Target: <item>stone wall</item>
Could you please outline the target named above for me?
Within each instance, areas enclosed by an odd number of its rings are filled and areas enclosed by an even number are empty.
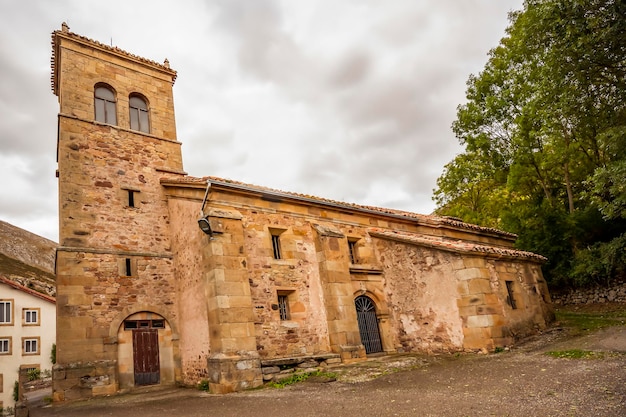
[[[554,304],[559,305],[594,304],[595,303],[605,303],[609,302],[614,303],[626,303],[626,281],[618,282],[610,287],[601,287],[599,286],[591,288],[574,290],[563,292],[552,292],[551,295]]]

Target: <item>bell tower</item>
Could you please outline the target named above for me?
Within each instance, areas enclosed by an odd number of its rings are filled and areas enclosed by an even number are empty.
[[[56,267],[57,279],[57,361],[53,377],[54,400],[61,400],[108,394],[126,386],[175,383],[180,379],[177,330],[178,312],[166,197],[160,184],[163,179],[184,176],[181,152],[181,142],[177,142],[172,88],[176,77],[167,60],[162,64],[139,57],[70,32],[65,23],[61,30],[52,33],[52,89],[59,102],[58,126],[59,244]],[[138,369],[131,360],[136,353],[138,328],[152,332],[155,345],[147,347],[158,351],[157,364],[149,369]]]

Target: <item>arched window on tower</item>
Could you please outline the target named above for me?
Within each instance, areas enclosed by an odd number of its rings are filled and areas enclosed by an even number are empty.
[[[114,90],[109,86],[105,84],[97,84],[95,88],[94,95],[95,121],[115,125],[117,124],[116,111],[116,99]]]
[[[133,130],[140,131],[146,133],[150,133],[149,119],[148,108],[146,100],[141,96],[137,94],[132,94],[129,98],[130,120],[130,128]]]

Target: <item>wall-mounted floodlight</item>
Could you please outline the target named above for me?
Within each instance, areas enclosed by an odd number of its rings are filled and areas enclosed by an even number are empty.
[[[200,212],[200,216],[201,216],[198,220],[198,224],[201,230],[206,234],[212,238],[213,233],[207,216],[204,215],[204,208],[207,201],[208,196],[211,185],[211,183],[207,178],[207,186],[204,197],[202,205]]]
[[[201,230],[206,234],[210,236],[214,235],[207,217],[203,217],[198,220],[198,224]]]

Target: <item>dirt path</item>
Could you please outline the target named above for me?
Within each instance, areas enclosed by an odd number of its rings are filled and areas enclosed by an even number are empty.
[[[590,416],[626,416],[626,327],[620,325],[575,338],[567,337],[566,332],[558,328],[530,340],[511,351],[487,355],[451,355],[432,357],[413,355],[398,355],[373,359],[359,365],[339,368],[339,380],[330,383],[306,382],[279,389],[265,389],[219,396],[188,389],[169,389],[111,397],[32,410],[32,417],[55,416],[110,416],[119,417],[142,416],[177,416],[181,417],[212,416],[229,417],[265,416],[280,417],[334,416],[511,416],[561,416],[565,417]],[[544,354],[550,350],[584,349],[599,352],[597,359],[560,359]]]

